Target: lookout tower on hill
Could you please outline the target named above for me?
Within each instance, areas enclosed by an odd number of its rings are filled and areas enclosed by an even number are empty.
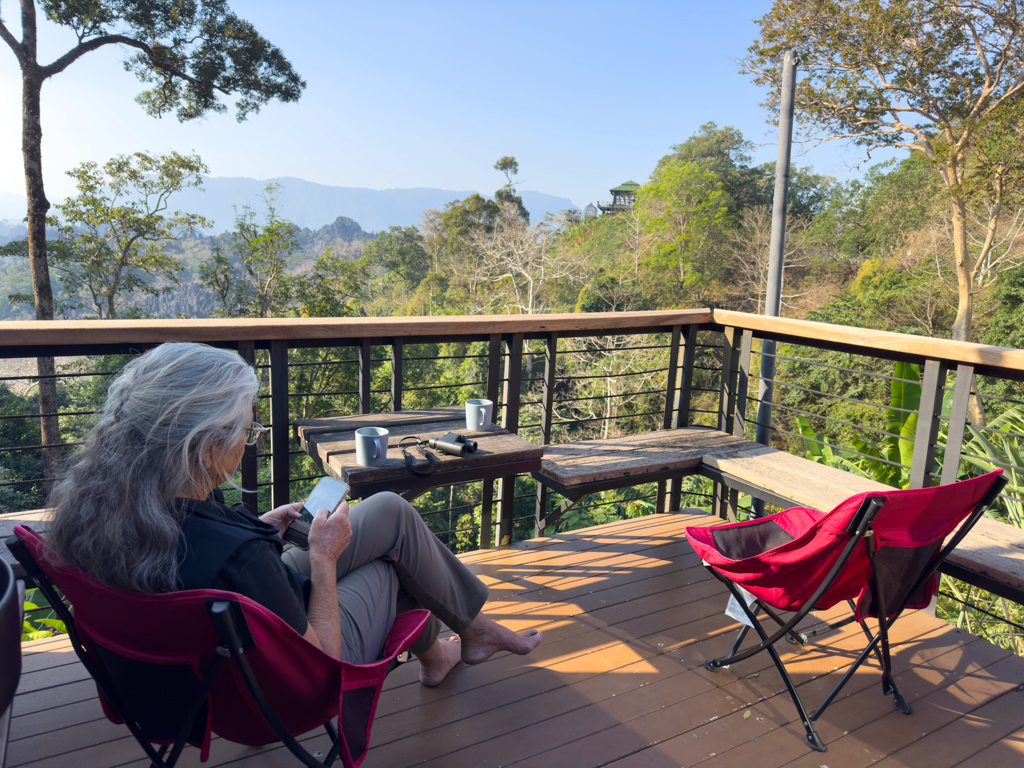
[[[631,209],[635,203],[637,192],[640,187],[639,184],[633,181],[628,181],[610,190],[612,198],[611,202],[598,202],[598,206],[603,213],[608,214],[615,213]]]

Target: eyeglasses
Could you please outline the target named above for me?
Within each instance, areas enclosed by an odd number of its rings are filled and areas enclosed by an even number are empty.
[[[250,446],[256,444],[260,436],[268,431],[269,428],[263,426],[257,422],[253,421],[250,426],[245,429],[245,445]]]

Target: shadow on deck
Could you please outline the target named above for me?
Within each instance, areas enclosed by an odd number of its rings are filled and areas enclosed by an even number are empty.
[[[492,588],[487,614],[515,629],[540,628],[546,641],[531,656],[498,655],[480,666],[456,668],[442,686],[428,690],[417,683],[417,664],[406,664],[390,676],[376,719],[366,768],[399,768],[426,762],[433,766],[516,766],[659,768],[699,765],[767,768],[788,765],[810,768],[881,765],[887,768],[986,768],[1024,764],[1024,660],[918,611],[905,616],[894,626],[894,669],[900,689],[915,711],[909,717],[899,714],[881,693],[877,664],[865,663],[817,726],[829,749],[826,755],[810,752],[780,677],[765,654],[713,675],[702,667],[704,660],[726,652],[737,624],[723,614],[726,590],[707,574],[683,537],[684,526],[712,521],[709,517],[672,514],[629,520],[461,557]],[[95,689],[63,639],[25,645],[25,672],[13,710],[6,766],[146,767],[141,750],[123,727],[103,720]],[[817,703],[864,644],[857,625],[825,636],[827,644],[787,649],[792,674],[809,702]],[[296,765],[294,758],[282,747],[249,748],[214,739],[208,766],[232,765],[241,768]],[[179,765],[199,766],[198,751],[188,747]]]

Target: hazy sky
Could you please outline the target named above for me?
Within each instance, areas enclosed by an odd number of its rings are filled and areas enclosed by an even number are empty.
[[[756,161],[774,160],[776,136],[764,120],[763,93],[738,72],[737,62],[758,32],[754,20],[770,8],[770,0],[569,2],[565,1],[474,2],[369,0],[358,2],[232,2],[232,8],[281,49],[309,84],[298,104],[273,103],[241,124],[229,113],[183,124],[172,117],[152,119],[133,100],[141,85],[120,66],[126,52],[113,47],[88,54],[43,87],[43,158],[48,197],[56,203],[73,190],[64,172],[85,159],[101,162],[120,152],[199,152],[213,176],[298,177],[328,185],[385,188],[431,187],[492,192],[503,180],[492,167],[498,156],[512,154],[519,160],[522,187],[568,197],[580,206],[608,197],[607,189],[626,180],[645,181],[658,159],[708,121],[735,126],[758,145]],[[20,135],[20,73],[12,51],[0,42],[0,89],[6,107],[0,111],[0,193],[24,193]],[[832,143],[796,161],[833,175],[846,175],[861,153]],[[40,60],[48,62],[74,45],[73,36],[40,18]],[[12,0],[0,0],[0,15],[20,38],[18,5]]]

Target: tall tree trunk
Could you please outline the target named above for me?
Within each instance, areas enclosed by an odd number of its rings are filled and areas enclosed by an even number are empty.
[[[23,62],[23,153],[26,185],[28,225],[28,248],[36,314],[36,320],[43,321],[54,319],[54,305],[46,249],[46,217],[50,205],[45,195],[41,159],[41,119],[40,99],[42,79],[34,62]],[[41,452],[47,489],[60,472],[60,432],[57,415],[58,407],[54,357],[39,357],[37,361],[41,431],[41,442],[44,447]]]
[[[953,339],[959,341],[970,341],[973,328],[973,293],[975,277],[974,262],[969,252],[966,227],[967,221],[966,203],[962,197],[953,195],[951,200],[952,214],[954,255],[957,269],[958,289],[958,311],[952,327]],[[972,389],[968,410],[968,420],[975,426],[984,426],[986,422],[983,404],[976,391]]]
[[[953,195],[951,201],[954,255],[957,268],[958,288],[958,311],[952,327],[953,340],[970,341],[973,326],[973,299],[974,265],[968,249],[966,222],[967,214],[965,201],[960,197]]]

